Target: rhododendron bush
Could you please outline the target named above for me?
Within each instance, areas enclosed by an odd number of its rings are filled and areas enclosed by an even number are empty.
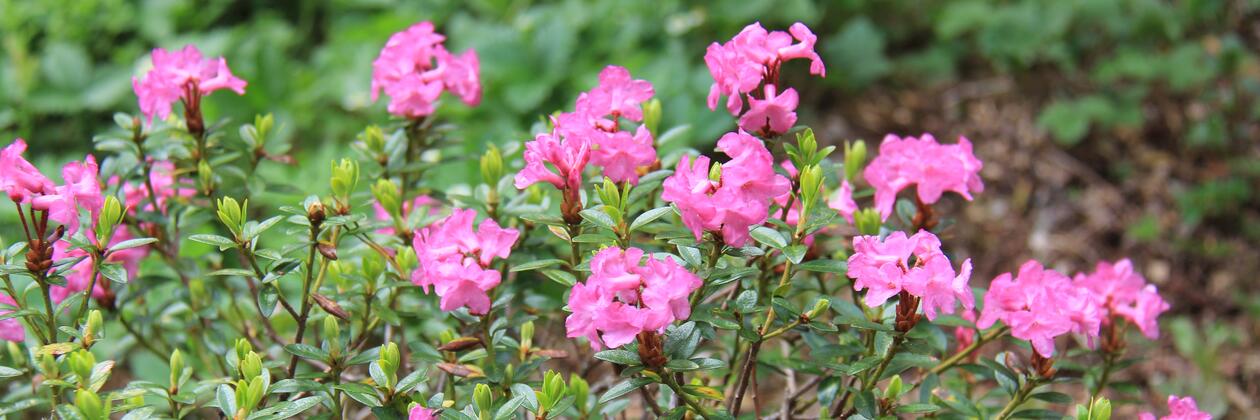
[[[269,114],[244,124],[218,120],[199,106],[206,95],[250,95],[248,81],[234,75],[225,59],[204,56],[195,45],[152,51],[151,66],[132,80],[140,115],[117,115],[118,130],[97,137],[94,153],[47,173],[29,163],[24,140],[15,139],[0,151],[0,185],[20,217],[22,238],[11,238],[0,257],[3,414],[99,419],[115,417],[332,418],[745,418],[1110,418],[1112,375],[1142,358],[1127,343],[1158,337],[1167,302],[1128,260],[1102,261],[1089,273],[1060,273],[1051,261],[1009,261],[1005,273],[982,273],[951,243],[952,215],[937,203],[957,198],[962,205],[984,192],[983,163],[972,151],[972,140],[890,134],[876,145],[819,138],[797,122],[798,91],[781,77],[791,66],[812,77],[844,77],[844,63],[823,63],[816,36],[801,22],[779,30],[756,23],[696,54],[712,73],[708,108],[731,114],[731,131],[713,140],[710,153],[671,146],[653,83],[611,63],[565,108],[544,116],[534,137],[505,141],[474,155],[454,142],[438,108],[478,106],[483,92],[477,51],[453,52],[431,22],[420,22],[385,39],[363,88],[395,118],[369,122],[323,180],[269,178],[265,166],[293,161]],[[1144,418],[1207,418],[1191,398],[1163,395],[1169,406],[1145,408]],[[137,378],[124,368],[130,352],[144,352],[168,364],[169,378]],[[481,176],[456,185],[433,182],[432,172],[449,162],[476,162]],[[280,191],[307,195],[284,206],[259,205],[257,197]]]

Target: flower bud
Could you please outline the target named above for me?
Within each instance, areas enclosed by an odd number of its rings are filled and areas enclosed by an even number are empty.
[[[379,126],[372,125],[367,127],[363,132],[359,134],[358,138],[363,144],[366,150],[373,156],[379,158],[383,156],[387,159],[385,151],[385,141],[383,132]]]
[[[381,178],[376,183],[371,186],[371,192],[378,202],[388,213],[392,218],[399,218],[401,214],[401,200],[398,186],[390,180],[385,178]]]
[[[247,354],[253,351],[252,346],[248,340],[244,338],[240,338],[235,342],[234,349],[238,360],[243,360]]]
[[[109,419],[109,412],[105,409],[105,405],[96,393],[84,388],[76,389],[74,405],[83,414],[86,419],[98,420],[99,419]]]
[[[523,350],[529,349],[532,345],[532,341],[535,331],[535,326],[532,320],[522,324],[520,331],[520,345]]]
[[[380,350],[378,362],[383,372],[392,379],[396,373],[400,363],[400,356],[398,347],[394,342],[389,342],[382,346],[381,350]]]
[[[865,163],[867,151],[865,143],[861,139],[854,142],[846,142],[845,147],[844,165],[845,177],[848,181],[853,181]]]
[[[39,357],[37,364],[40,372],[47,378],[59,378],[60,376],[59,366],[53,357],[49,354],[46,353]]]
[[[220,221],[239,239],[245,221],[244,216],[248,202],[247,198],[243,204],[239,204],[233,197],[224,197],[218,200],[217,207],[217,214]]]
[[[77,376],[80,387],[85,388],[89,386],[91,381],[91,374],[96,362],[94,355],[89,351],[80,349],[71,354],[68,358],[68,364],[72,372]]]
[[[108,238],[112,238],[117,225],[122,222],[124,213],[120,202],[115,196],[109,194],[106,198],[98,215],[95,233],[99,241],[103,241],[107,244]],[[98,244],[98,247],[102,247],[106,244]]]
[[[806,315],[810,319],[815,319],[822,315],[825,311],[829,309],[830,305],[829,299],[825,298],[819,298],[815,303],[813,307]]]
[[[255,120],[253,125],[257,132],[256,139],[258,142],[258,147],[265,145],[267,137],[274,125],[274,118],[273,114],[269,113],[264,115],[256,115]]]
[[[903,388],[903,383],[901,379],[900,375],[894,375],[890,380],[884,391],[883,398],[896,398],[900,396]]]
[[[96,334],[102,331],[103,320],[102,315],[99,310],[93,310],[88,313],[87,320],[83,327],[82,334],[84,347],[91,347],[96,338]]]
[[[169,389],[171,393],[177,393],[179,386],[179,380],[182,375],[185,366],[182,354],[177,348],[172,353],[169,359],[170,374],[169,377]]]
[[[400,249],[395,259],[402,272],[398,274],[405,276],[412,272],[418,265],[417,257],[415,251],[409,246]]]
[[[493,404],[491,389],[486,383],[478,383],[474,390],[473,399],[479,414],[479,418],[484,419],[488,419],[492,417],[493,411]]]
[[[589,385],[583,378],[576,373],[571,373],[569,380],[569,393],[575,398],[574,405],[579,408],[580,411],[585,411],[589,396]]]
[[[203,159],[198,162],[197,171],[200,189],[208,196],[211,195],[215,188],[214,177],[214,173],[212,168],[206,160]]]
[[[709,176],[709,180],[716,182],[720,182],[721,178],[722,168],[720,163],[715,163],[710,167]]]
[[[357,161],[350,159],[343,159],[332,164],[332,174],[330,179],[330,183],[333,194],[338,200],[345,201],[356,188],[359,177],[359,167]]]
[[[497,186],[504,173],[502,155],[498,147],[491,143],[480,159],[480,170],[483,181],[493,189]]]
[[[654,98],[650,100],[642,103],[643,123],[654,138],[659,134],[659,126],[662,114],[662,105],[660,99]]]
[[[333,359],[338,358],[341,348],[341,341],[340,337],[341,333],[340,327],[337,318],[332,316],[328,316],[323,319],[321,335],[327,343],[328,350]]]
[[[876,209],[870,208],[864,208],[854,214],[855,222],[860,233],[864,235],[878,235],[882,224],[881,217]]]
[[[822,184],[824,178],[820,167],[816,165],[811,165],[806,167],[801,171],[799,180],[802,203],[802,214],[805,215],[813,208],[821,192]]]
[[[308,220],[312,226],[317,227],[322,224],[326,217],[325,206],[317,199],[309,202],[306,207]]]
[[[262,371],[262,362],[260,357],[256,352],[250,351],[240,362],[240,372],[243,378],[255,378],[260,376]]]

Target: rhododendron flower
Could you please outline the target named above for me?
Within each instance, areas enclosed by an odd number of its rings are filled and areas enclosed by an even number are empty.
[[[656,161],[657,157],[653,144],[653,139],[646,127],[640,125],[632,136],[629,132],[621,131],[595,136],[590,162],[605,169],[603,175],[614,182],[628,182],[636,185],[639,177],[638,168],[652,165]]]
[[[408,118],[418,118],[433,114],[437,100],[443,91],[449,91],[471,107],[479,104],[481,98],[480,71],[479,60],[474,50],[469,50],[461,55],[450,54],[444,46],[445,36],[436,33],[432,22],[424,21],[392,35],[373,63],[371,98],[376,101],[382,91],[391,98],[387,109],[391,114]]]
[[[644,251],[637,248],[622,249],[611,246],[598,252],[590,262],[591,274],[584,283],[576,283],[569,294],[568,307],[571,313],[566,319],[567,338],[586,337],[594,350],[618,347],[633,341],[636,335],[645,331],[662,331],[674,321],[686,319],[690,316],[689,295],[703,285],[702,280],[671,259],[644,258]]]
[[[1160,314],[1168,309],[1169,305],[1159,296],[1154,285],[1147,284],[1146,280],[1134,270],[1131,261],[1125,259],[1112,263],[1099,261],[1094,272],[1089,274],[1077,273],[1074,283],[1088,290],[1098,306],[1105,312],[1102,317],[1102,323],[1109,324],[1112,317],[1122,317],[1138,327],[1143,334],[1152,339],[1158,338],[1159,334],[1157,319]]]
[[[935,319],[938,312],[953,313],[956,302],[960,302],[967,311],[975,306],[968,283],[971,272],[971,260],[965,260],[959,273],[955,272],[948,258],[941,252],[939,239],[932,233],[922,230],[908,238],[904,232],[896,231],[881,240],[878,236],[858,236],[854,238],[854,253],[848,260],[848,277],[855,279],[854,286],[855,290],[866,290],[864,301],[867,306],[876,307],[883,304],[890,298],[904,291],[918,298],[926,316],[930,319]],[[910,259],[911,255],[915,258],[914,263]]]
[[[25,329],[17,317],[0,320],[0,340],[22,343],[25,339]],[[6,294],[0,293],[0,316],[6,315],[13,312],[17,307],[16,301],[11,297]],[[2,306],[8,306],[13,308],[6,308]]]
[[[401,216],[403,220],[408,219],[413,211],[417,209],[425,209],[425,214],[431,216],[440,213],[440,202],[433,198],[427,195],[419,195],[409,202],[403,202],[401,212]],[[389,211],[384,208],[380,203],[374,201],[373,204],[374,215],[377,220],[389,222],[393,220]],[[396,235],[393,225],[376,229],[376,233],[386,235]]]
[[[702,156],[693,161],[686,157],[681,160],[675,174],[664,180],[662,198],[678,207],[684,223],[695,235],[697,241],[701,240],[704,231],[719,232],[725,244],[736,247],[743,246],[749,238],[749,227],[765,223],[768,218],[770,203],[776,198],[788,193],[791,187],[789,179],[774,172],[772,156],[761,141],[741,131],[724,135],[718,142],[717,149],[732,158],[721,167],[721,174],[717,182],[709,178],[709,159]]]
[[[35,199],[35,206],[49,210],[49,219],[59,223],[66,227],[66,235],[72,235],[77,232],[80,224],[78,210],[81,208],[88,211],[94,221],[104,203],[98,176],[98,166],[93,156],[89,155],[81,162],[72,162],[65,165],[62,172],[65,184],[55,188],[55,194],[45,195]]]
[[[434,410],[422,407],[418,405],[410,409],[408,420],[434,420],[437,418],[434,413]]]
[[[1055,338],[1073,331],[1083,334],[1090,339],[1097,337],[1101,314],[1087,289],[1077,286],[1065,276],[1053,270],[1045,269],[1038,261],[1030,260],[1022,265],[1014,278],[1007,272],[994,279],[984,298],[985,304],[977,324],[979,328],[987,328],[1000,320],[1010,327],[1012,336],[1029,341],[1037,353],[1045,357],[1053,356]]]
[[[421,286],[428,294],[431,286],[440,297],[440,307],[444,312],[467,306],[471,314],[483,314],[489,311],[491,302],[486,292],[500,283],[502,273],[489,267],[494,258],[507,258],[520,232],[514,229],[503,229],[492,219],[485,219],[474,232],[473,225],[476,211],[468,209],[455,209],[451,215],[417,232],[413,240],[413,246],[421,266],[412,274],[412,283]]]
[[[0,188],[6,192],[11,200],[21,203],[25,203],[34,196],[54,193],[55,187],[52,181],[45,176],[22,156],[28,146],[21,138],[17,138],[9,145],[0,151]]]
[[[50,296],[55,303],[59,303],[69,296],[87,289],[90,284],[93,271],[91,258],[85,258],[73,266],[65,275],[66,286],[52,286]],[[149,246],[139,246],[110,253],[104,262],[121,264],[129,278],[135,278],[138,272],[140,263],[149,253]],[[64,240],[54,244],[54,259],[87,257],[87,253],[80,249],[70,249],[70,244]],[[91,295],[93,299],[106,297],[106,292],[108,279],[97,273],[98,277]],[[116,229],[113,236],[107,244],[103,244],[106,248],[134,238],[126,229]],[[96,242],[95,232],[91,229],[84,231],[90,241]]]
[[[810,73],[825,77],[825,67],[820,57],[815,51],[816,36],[803,24],[798,22],[792,25],[789,32],[778,31],[768,32],[759,22],[748,25],[726,44],[713,43],[709,46],[704,58],[714,80],[708,98],[709,108],[715,110],[722,95],[727,96],[726,108],[733,115],[739,115],[742,109],[741,94],[748,94],[763,85],[777,85],[782,63],[797,58],[810,59]],[[775,96],[771,94],[763,100],[769,100]],[[792,101],[796,102],[794,92]]]
[[[764,137],[774,137],[787,132],[797,121],[795,110],[799,102],[798,93],[793,89],[789,88],[778,94],[774,85],[766,84],[765,89],[765,99],[760,99],[750,96],[748,100],[750,109],[739,118],[739,127],[746,131],[759,134]]]
[[[247,82],[233,75],[222,57],[211,59],[203,58],[202,54],[194,45],[187,45],[181,50],[171,52],[161,48],[154,49],[151,54],[152,68],[142,77],[132,79],[133,88],[138,98],[141,111],[151,123],[155,116],[161,119],[168,118],[174,101],[181,100],[187,102],[197,100],[187,95],[196,95],[203,96],[221,89],[229,89],[240,95],[244,93]]]
[[[547,182],[561,190],[577,190],[581,189],[582,172],[590,159],[590,145],[585,138],[574,136],[565,136],[555,133],[539,133],[533,141],[526,143],[523,155],[525,166],[515,177],[514,184],[518,189],[524,189],[538,182]]]
[[[839,212],[844,219],[851,225],[855,223],[854,218],[854,214],[858,211],[858,207],[853,198],[853,190],[852,186],[847,180],[843,180],[840,187],[830,198],[828,202],[828,206]]]
[[[628,70],[623,67],[610,65],[604,68],[599,75],[599,85],[587,93],[585,98],[587,110],[591,115],[621,117],[634,121],[641,121],[643,117],[641,104],[651,98],[654,94],[654,88],[651,83],[645,80],[633,79]]]
[[[1209,413],[1198,410],[1197,403],[1193,397],[1178,397],[1174,395],[1170,395],[1167,400],[1169,414],[1158,418],[1158,420],[1211,420],[1212,416]],[[1139,415],[1139,420],[1156,420],[1156,416],[1152,413],[1146,412]]]
[[[919,138],[909,137],[902,138],[890,134],[881,142],[879,155],[865,168],[863,174],[868,183],[875,189],[875,206],[884,221],[891,215],[897,194],[903,189],[913,185],[917,186],[917,198],[924,204],[934,204],[945,191],[953,191],[971,201],[973,192],[983,192],[983,184],[979,176],[983,163],[973,155],[971,143],[963,136],[957,145],[940,145],[931,134],[925,134]]]

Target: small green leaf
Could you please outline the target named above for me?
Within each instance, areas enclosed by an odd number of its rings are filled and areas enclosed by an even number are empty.
[[[646,211],[634,219],[629,228],[630,231],[634,231],[668,214],[673,211],[673,207],[669,206],[660,207]]]
[[[510,270],[512,272],[516,272],[534,270],[552,266],[555,265],[559,265],[568,264],[564,261],[559,259],[541,259],[537,260],[534,260],[519,264],[513,265]]]
[[[630,351],[618,349],[610,349],[608,350],[600,351],[594,355],[595,358],[618,364],[630,366],[636,366],[642,364],[637,353]]]
[[[784,236],[776,230],[765,226],[759,226],[750,230],[750,235],[758,242],[776,249],[780,249],[788,245],[788,243]]]
[[[643,386],[653,382],[651,379],[640,377],[631,378],[612,387],[601,396],[598,401],[598,404],[605,404],[615,399],[631,392]]]

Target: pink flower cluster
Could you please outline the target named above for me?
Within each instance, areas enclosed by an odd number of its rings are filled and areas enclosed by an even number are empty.
[[[1167,402],[1169,410],[1169,414],[1158,418],[1158,420],[1211,420],[1212,416],[1206,412],[1200,411],[1194,398],[1190,397],[1178,397],[1174,395],[1169,395]],[[1152,413],[1146,412],[1139,415],[1139,420],[1156,420],[1156,416]]]
[[[799,98],[797,92],[793,88],[783,89],[778,88],[781,63],[798,58],[810,60],[810,73],[825,77],[825,66],[815,49],[817,38],[808,27],[799,22],[792,25],[788,32],[778,31],[768,31],[758,22],[747,26],[726,44],[713,43],[708,47],[704,59],[714,80],[708,98],[709,109],[716,110],[721,96],[727,96],[725,107],[733,115],[740,115],[744,108],[744,98],[746,94],[749,108],[741,117],[738,123],[743,130],[769,137],[784,133],[795,124],[797,117],[795,113]],[[758,98],[752,93],[762,90],[762,97]]]
[[[671,259],[644,258],[644,251],[637,248],[622,249],[611,246],[598,252],[590,262],[591,274],[585,282],[575,284],[570,293],[567,306],[572,313],[566,319],[567,338],[586,337],[593,349],[616,348],[633,341],[638,333],[646,331],[660,331],[676,320],[687,319],[690,315],[689,295],[703,285],[702,280]]]
[[[608,65],[599,75],[599,84],[594,88],[579,95],[574,112],[558,114],[552,118],[553,132],[538,134],[534,141],[527,143],[524,157],[527,166],[515,176],[515,186],[522,189],[538,182],[547,182],[562,190],[580,188],[582,172],[588,162],[601,167],[604,176],[615,182],[637,183],[640,169],[652,165],[657,158],[652,135],[643,124],[633,132],[620,130],[620,118],[640,122],[643,118],[641,104],[654,96],[654,89],[648,81],[633,79],[626,68]],[[549,163],[558,173],[547,167]]]
[[[956,192],[968,200],[972,199],[971,193],[984,191],[979,172],[984,165],[973,153],[971,143],[963,136],[958,143],[953,145],[940,145],[931,134],[925,134],[918,138],[910,137],[902,138],[891,134],[885,137],[879,148],[879,155],[864,169],[863,176],[875,190],[875,206],[884,221],[891,215],[898,192],[912,185],[916,185],[918,199],[925,204],[935,203],[946,190]]]
[[[440,306],[443,311],[449,311],[466,306],[472,314],[483,314],[489,311],[491,302],[487,292],[501,282],[501,272],[489,267],[494,258],[507,258],[519,235],[516,229],[503,229],[492,219],[483,220],[474,232],[473,226],[476,212],[470,209],[455,209],[451,215],[417,232],[412,242],[420,265],[412,274],[412,283],[421,286],[427,294],[431,285],[440,297]]]
[[[960,271],[956,273],[949,260],[940,249],[941,244],[938,238],[928,231],[921,231],[909,237],[897,230],[881,240],[878,236],[858,236],[854,238],[855,253],[848,259],[848,277],[855,279],[854,286],[855,290],[866,290],[864,301],[867,306],[874,307],[882,305],[891,297],[904,291],[920,299],[920,305],[929,320],[935,319],[938,312],[950,314],[954,313],[956,302],[961,303],[965,310],[970,311],[974,306],[974,299],[968,283],[972,271],[970,259],[963,261]]]
[[[1107,324],[1117,317],[1122,318],[1136,326],[1148,338],[1155,339],[1159,337],[1159,332],[1157,320],[1158,316],[1170,308],[1169,304],[1160,297],[1155,286],[1147,283],[1141,275],[1134,271],[1131,261],[1126,258],[1114,263],[1098,262],[1095,272],[1088,274],[1078,273],[1074,279],[1074,283],[1090,291],[1095,303],[1103,312],[1102,323]]]
[[[233,75],[222,57],[211,59],[204,58],[201,52],[193,45],[187,45],[183,49],[172,52],[159,48],[153,50],[151,56],[153,67],[142,78],[132,78],[133,89],[138,97],[141,111],[151,123],[155,117],[163,120],[170,114],[173,103],[178,100],[183,100],[186,104],[197,101],[199,96],[203,96],[220,89],[229,89],[240,95],[244,93],[247,82]]]
[[[71,271],[65,274],[66,286],[52,286],[50,296],[54,303],[59,303],[69,296],[87,289],[91,285],[93,270],[91,258],[85,258],[73,266]],[[149,253],[148,245],[111,252],[104,262],[121,263],[129,278],[133,278],[137,275],[140,263]],[[55,244],[54,249],[54,260],[65,258],[87,257],[87,253],[81,249],[70,249],[68,242],[62,241]],[[103,298],[107,296],[108,280],[101,276],[96,282],[91,294],[92,298]],[[111,246],[133,238],[131,234],[124,228],[119,228],[105,247]],[[85,231],[90,240],[96,240],[94,231]]]
[[[749,238],[750,227],[765,223],[769,215],[769,206],[773,200],[790,192],[790,180],[774,172],[772,156],[761,140],[741,131],[736,133],[727,133],[717,142],[717,149],[732,158],[721,166],[720,177],[715,180],[710,177],[710,159],[702,155],[692,160],[685,155],[679,163],[676,172],[663,182],[662,199],[677,206],[683,222],[693,233],[697,241],[701,240],[704,231],[718,232],[725,243],[735,247],[743,246]]]
[[[404,118],[418,118],[433,114],[438,98],[444,91],[448,91],[470,106],[476,106],[481,101],[480,66],[476,52],[471,49],[460,55],[451,54],[444,46],[445,36],[435,32],[434,25],[428,21],[423,21],[392,35],[373,63],[371,98],[375,102],[382,91],[391,98],[387,108],[390,113]]]
[[[1074,283],[1068,277],[1053,270],[1047,269],[1035,260],[1029,260],[1022,265],[1014,277],[1008,272],[994,278],[984,298],[984,306],[976,326],[984,330],[1000,320],[1011,328],[1011,335],[1030,342],[1037,353],[1048,358],[1054,354],[1054,338],[1069,333],[1082,334],[1091,340],[1099,336],[1102,314],[1091,291]]]
[[[855,223],[854,216],[859,209],[853,197],[853,188],[847,179],[841,181],[841,186],[833,193],[828,202],[828,206],[840,213],[843,218],[851,225]]]
[[[408,420],[433,420],[437,418],[434,413],[434,410],[422,407],[423,406],[416,405],[410,409],[409,413]]]
[[[151,212],[165,212],[169,200],[176,197],[193,197],[196,193],[196,189],[178,186],[175,176],[175,169],[174,164],[168,161],[154,161],[150,172],[149,183],[153,188],[155,199],[150,200],[150,192],[147,185],[143,182],[122,182],[121,188],[123,195],[123,201],[131,214],[141,210]],[[109,181],[109,185],[114,186],[120,184],[120,178],[112,177]],[[154,208],[155,202],[159,208]]]
[[[27,145],[23,139],[19,138],[0,151],[0,189],[3,189],[12,201],[23,204],[28,203],[34,198],[48,194],[55,194],[55,185],[36,168],[23,157]]]
[[[0,340],[15,342],[21,342],[25,340],[25,330],[18,318],[9,318],[0,321]],[[17,304],[14,299],[6,294],[0,293],[0,306],[4,306],[16,308]],[[5,315],[13,312],[13,310],[8,308],[0,308],[0,315]]]

